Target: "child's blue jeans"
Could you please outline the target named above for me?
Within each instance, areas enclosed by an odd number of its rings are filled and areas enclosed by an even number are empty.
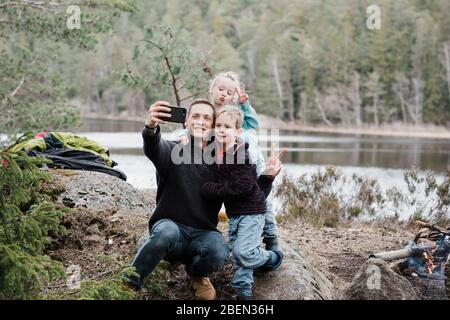
[[[264,224],[262,236],[266,238],[276,238],[277,236],[277,226],[273,210],[272,205],[270,201],[266,200],[267,211],[265,214],[265,224]]]
[[[233,216],[229,217],[229,237],[232,253],[233,270],[232,287],[237,288],[253,287],[253,269],[263,265],[270,259],[270,252],[261,247],[261,236],[265,221],[265,214],[254,214],[250,215]]]

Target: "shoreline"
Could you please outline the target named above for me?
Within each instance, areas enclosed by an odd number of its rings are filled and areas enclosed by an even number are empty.
[[[304,125],[298,122],[286,122],[279,119],[260,114],[260,127],[266,129],[277,129],[282,128],[285,130],[299,132],[321,133],[336,134],[360,136],[358,135],[367,136],[400,137],[427,139],[433,139],[450,140],[450,131],[443,126],[427,125],[418,126],[395,123],[383,125],[379,127],[367,126],[346,128],[338,126],[312,125]]]
[[[386,124],[379,127],[365,126],[359,128],[355,127],[346,128],[337,126],[313,125],[304,125],[298,122],[286,122],[280,119],[261,114],[259,116],[261,129],[277,129],[297,132],[316,133],[339,134],[357,136],[372,136],[395,137],[400,137],[426,139],[450,140],[450,131],[443,126],[429,125],[416,126],[412,125],[406,125],[399,123]],[[100,120],[125,121],[141,123],[144,117],[105,116],[101,115],[87,114],[82,116],[82,119],[96,119]]]

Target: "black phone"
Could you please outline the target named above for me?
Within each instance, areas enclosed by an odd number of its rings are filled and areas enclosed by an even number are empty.
[[[171,113],[170,111],[171,117],[169,118],[164,118],[165,121],[169,122],[180,123],[184,123],[186,120],[186,116],[187,112],[186,108],[175,106],[168,105],[167,107],[171,109]]]

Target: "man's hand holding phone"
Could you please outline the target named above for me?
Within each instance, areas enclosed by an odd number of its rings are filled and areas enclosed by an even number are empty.
[[[168,103],[164,101],[158,101],[149,108],[149,117],[147,121],[150,128],[155,128],[159,124],[163,124],[167,122],[182,123],[186,122],[186,115],[187,111],[184,107],[172,106]]]
[[[167,102],[163,101],[158,101],[150,106],[149,110],[149,114],[147,122],[148,127],[153,128],[154,128],[159,124],[165,124],[167,121],[171,116],[171,109],[167,106],[171,105]]]

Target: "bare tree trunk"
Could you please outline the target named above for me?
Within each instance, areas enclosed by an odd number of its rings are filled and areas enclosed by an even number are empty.
[[[376,92],[373,98],[373,104],[374,120],[375,124],[378,128],[379,124],[378,113],[378,95]]]
[[[445,61],[444,62],[446,69],[446,73],[448,88],[449,100],[450,102],[450,60],[449,45],[450,44],[446,43],[444,45],[444,57]]]
[[[412,80],[414,92],[414,110],[416,125],[418,125],[422,123],[423,106],[423,81],[419,79],[414,79]]]
[[[294,101],[292,85],[291,81],[289,81],[287,87],[286,85],[287,91],[287,95],[288,99],[287,103],[288,119],[289,120],[291,121],[294,120]]]
[[[307,116],[308,104],[308,97],[306,93],[304,92],[303,91],[300,95],[301,102],[300,109],[300,117],[304,126],[306,126],[308,122]]]
[[[418,123],[418,118],[417,120],[416,115],[414,111],[415,106],[410,104],[411,103],[405,103],[406,107],[406,109],[411,118],[415,125],[416,124]]]
[[[338,107],[339,112],[341,120],[341,122],[344,126],[345,127],[350,127],[350,122],[348,114],[348,110],[347,106],[339,104]]]
[[[379,126],[379,106],[380,98],[384,93],[384,91],[382,85],[380,81],[380,77],[376,72],[372,72],[374,73],[371,73],[368,80],[365,84],[365,87],[368,89],[369,93],[373,100],[372,103],[372,110],[374,118],[374,122],[376,126]]]
[[[360,127],[362,123],[361,114],[361,107],[362,102],[360,94],[360,76],[358,72],[355,72],[354,75],[353,92],[352,92],[354,108],[355,108],[355,117],[356,127]]]
[[[332,124],[328,119],[325,113],[321,104],[320,97],[320,93],[317,91],[315,91],[315,100],[317,108],[318,108],[323,121],[326,125],[331,126]]]
[[[403,123],[406,124],[407,122],[407,114],[405,106],[405,103],[403,95],[400,96],[401,108],[403,120]]]
[[[254,55],[250,50],[247,50],[246,53],[248,64],[249,71],[250,75],[249,84],[250,91],[254,91],[255,90],[256,72],[255,62]]]
[[[332,109],[337,108],[340,116],[341,124],[346,127],[349,127],[351,123],[351,118],[349,106],[349,100],[351,105],[353,100],[350,93],[345,90],[350,90],[350,87],[345,88],[339,84],[337,87],[329,89],[327,95],[325,106]]]
[[[281,112],[284,112],[283,95],[282,86],[281,84],[278,69],[277,60],[274,56],[274,58],[272,58],[272,63],[273,71],[275,79],[277,90],[277,91],[279,98],[279,105]]]
[[[407,114],[409,110],[409,107],[407,111],[406,95],[407,89],[408,91],[409,82],[404,75],[400,73],[396,73],[395,77],[396,81],[396,82],[393,87],[393,90],[399,99],[400,103],[403,120],[403,121],[406,125],[407,121],[408,123]]]

